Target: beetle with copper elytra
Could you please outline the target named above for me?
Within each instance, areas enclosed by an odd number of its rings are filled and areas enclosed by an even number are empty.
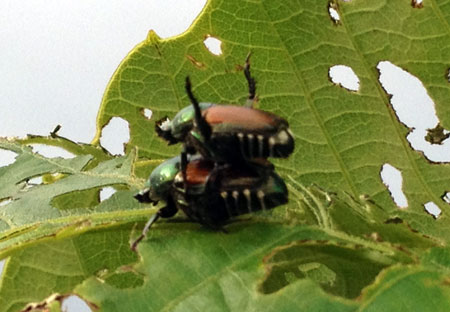
[[[284,158],[289,156],[294,151],[294,140],[287,121],[276,114],[253,108],[253,104],[256,100],[256,86],[254,78],[250,74],[249,58],[247,58],[244,73],[248,83],[249,94],[246,106],[221,105],[210,103],[199,103],[193,94],[189,77],[186,78],[186,92],[192,104],[179,111],[171,122],[167,117],[158,121],[155,128],[158,135],[167,141],[169,145],[181,142],[185,145],[184,150],[190,154],[200,153],[204,157],[219,162],[228,163],[245,161],[256,158],[279,157]]]
[[[192,105],[180,110],[172,121],[164,118],[156,123],[156,132],[170,144],[183,143],[183,151],[181,155],[164,162],[151,173],[147,187],[134,197],[140,202],[157,204],[161,200],[167,204],[149,219],[141,235],[132,245],[132,250],[144,238],[151,225],[159,219],[172,217],[180,208],[191,219],[211,228],[220,229],[223,223],[235,216],[259,210],[269,209],[287,202],[288,193],[285,183],[275,171],[273,165],[267,161],[266,157],[288,157],[294,149],[294,139],[286,120],[274,114],[253,108],[256,97],[255,81],[250,74],[250,65],[247,57],[244,73],[248,83],[249,94],[247,106],[219,105],[208,103],[199,103],[193,94],[189,77],[186,78],[186,91]]]
[[[284,181],[274,170],[273,165],[266,160],[262,159],[240,164],[227,164],[219,166],[214,162],[197,155],[189,159],[187,163],[183,165],[183,158],[178,156],[164,162],[152,171],[147,183],[147,187],[134,197],[141,203],[151,203],[155,205],[160,201],[165,202],[165,206],[158,210],[148,221],[142,233],[133,243],[131,247],[134,251],[138,244],[145,236],[152,224],[160,218],[169,218],[175,215],[181,209],[190,219],[213,229],[221,229],[223,224],[234,217],[256,211],[270,209],[286,203],[288,199],[288,192]]]

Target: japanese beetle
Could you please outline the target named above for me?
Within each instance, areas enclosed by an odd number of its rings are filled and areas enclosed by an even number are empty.
[[[273,166],[266,160],[257,160],[240,165],[236,164],[219,165],[211,160],[198,156],[190,157],[188,164],[182,164],[183,158],[178,156],[163,163],[152,172],[146,188],[134,197],[140,202],[157,204],[161,200],[167,204],[150,218],[145,226],[141,236],[133,243],[131,248],[135,250],[136,246],[145,236],[151,225],[161,217],[166,218],[174,216],[178,210],[181,210],[192,220],[213,229],[221,229],[224,223],[234,217],[256,211],[270,209],[288,202],[288,192],[284,181],[274,170]]]
[[[249,59],[247,58],[244,72],[249,88],[248,106],[219,105],[211,103],[199,103],[192,92],[190,78],[186,77],[186,92],[192,104],[178,112],[172,121],[165,117],[157,122],[155,128],[158,135],[166,140],[170,145],[181,142],[185,144],[184,151],[191,154],[200,153],[203,157],[226,163],[235,162],[257,158],[278,157],[286,158],[294,151],[294,140],[287,121],[278,115],[253,108],[253,104],[256,99],[255,93],[256,91],[255,82],[250,73]]]

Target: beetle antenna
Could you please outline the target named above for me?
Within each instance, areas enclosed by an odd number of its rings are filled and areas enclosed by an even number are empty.
[[[158,211],[149,219],[144,228],[141,235],[132,243],[131,248],[132,251],[136,252],[137,245],[139,244],[141,240],[145,238],[147,233],[152,225],[154,223],[158,220],[161,215],[160,211]]]
[[[244,70],[244,74],[248,83],[249,94],[246,106],[249,107],[253,108],[253,103],[255,102],[256,98],[256,84],[255,79],[251,76],[250,67],[250,61],[251,51],[247,56],[245,65]]]
[[[191,82],[189,76],[188,77],[187,75],[186,80],[185,88],[189,98],[194,108],[195,114],[195,120],[196,124],[205,140],[206,141],[210,140],[212,130],[210,126],[206,121],[202,115],[200,107],[198,102],[192,92],[192,87]]]

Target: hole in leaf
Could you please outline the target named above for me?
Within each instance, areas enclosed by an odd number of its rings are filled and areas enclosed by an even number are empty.
[[[39,311],[50,311],[49,307],[53,307],[52,311],[56,309],[54,307],[54,303],[59,302],[59,304],[55,307],[59,307],[61,302],[64,298],[66,296],[56,293],[54,293],[40,302],[32,302],[27,304],[25,308],[21,310],[22,312],[27,311],[34,311],[32,312]]]
[[[102,135],[100,139],[100,144],[112,154],[117,155],[124,155],[125,151],[125,147],[130,138],[129,129],[129,125],[127,121],[122,118],[118,117],[113,117],[108,123],[108,124],[103,127],[102,131]]]
[[[88,305],[84,300],[79,297],[75,295],[71,295],[64,299],[62,303],[62,311],[71,312],[90,312],[92,311]]]
[[[373,250],[369,250],[361,246],[345,245],[335,245],[329,242],[296,242],[286,246],[276,248],[264,261],[267,273],[265,278],[259,288],[262,293],[268,294],[273,293],[292,283],[306,278],[315,282],[325,291],[333,295],[352,299],[359,296],[362,289],[373,282],[380,271],[395,262],[382,254]]]
[[[436,219],[440,216],[441,212],[441,209],[433,202],[429,202],[425,204],[424,203],[425,211],[431,215]]]
[[[146,108],[142,109],[141,111],[145,118],[146,117],[147,119],[151,119],[152,115],[152,111],[150,109]]]
[[[13,152],[8,150],[0,149],[0,167],[7,166],[15,162],[15,158],[17,157],[17,153]]]
[[[337,6],[336,3],[330,2],[329,5],[329,9],[328,7],[329,14],[331,18],[334,22],[334,23],[338,24],[340,22],[340,18],[339,14],[337,10]]]
[[[55,158],[60,157],[66,159],[70,159],[75,157],[75,155],[60,147],[55,146],[51,146],[43,144],[30,144],[30,146],[34,152],[42,156],[49,158]]]
[[[43,176],[36,176],[38,177],[34,177],[27,180],[27,184],[31,186],[40,185],[43,183]]]
[[[10,203],[12,202],[12,198],[8,197],[8,198],[1,199],[0,202],[0,207],[5,206]]]
[[[407,139],[415,150],[422,151],[427,159],[434,162],[450,162],[450,140],[446,139],[439,144],[432,144],[425,139],[429,134],[426,129],[414,129],[408,134]]]
[[[377,67],[380,73],[379,81],[388,94],[392,94],[391,103],[400,121],[410,128],[433,128],[438,124],[438,120],[433,103],[421,81],[417,78],[401,68],[388,61],[383,61],[378,63]]]
[[[222,55],[222,48],[221,50],[222,41],[215,37],[209,35],[208,34],[206,38],[203,42],[205,46],[212,54],[217,56]]]
[[[442,135],[439,139],[435,133],[444,135],[448,132],[444,129],[438,129],[439,123],[433,103],[421,81],[409,73],[387,61],[383,61],[378,63],[377,67],[380,73],[379,80],[386,92],[392,96],[390,102],[399,120],[408,127],[413,130],[406,136],[413,149],[423,152],[426,158],[432,161],[442,162],[446,162],[450,161],[450,140],[446,140]],[[424,138],[428,137],[431,140],[437,140],[441,144],[432,144]],[[430,132],[427,132],[428,129],[437,129],[430,137]]]
[[[442,197],[442,198],[446,203],[450,204],[450,192],[446,192]]]
[[[408,203],[406,197],[402,190],[402,175],[400,171],[394,167],[389,164],[383,164],[380,174],[382,180],[390,192],[391,196],[395,203],[399,208],[408,208]]]
[[[91,208],[96,206],[100,203],[99,196],[99,188],[91,188],[91,189],[76,191],[71,192],[62,194],[54,197],[51,202],[51,205],[56,208],[61,210],[65,210],[83,208],[81,209]]]
[[[50,184],[62,179],[68,176],[68,174],[65,174],[57,172],[55,173],[47,173],[40,175],[28,178],[22,181],[17,182],[19,183],[24,182],[26,183],[25,188],[26,189],[36,186],[46,184]]]
[[[329,70],[329,76],[332,82],[345,88],[351,91],[359,91],[359,80],[353,70],[349,66],[343,65],[334,65]]]
[[[2,277],[4,267],[6,260],[5,258],[4,260],[0,260],[0,277]]]
[[[116,189],[112,187],[108,186],[101,189],[99,193],[100,198],[100,202],[101,202],[109,198],[115,193],[116,193]]]
[[[414,8],[422,8],[423,6],[423,0],[412,0],[411,3]]]

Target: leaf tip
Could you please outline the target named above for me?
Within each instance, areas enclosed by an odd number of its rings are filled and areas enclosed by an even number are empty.
[[[161,41],[161,39],[156,33],[154,30],[150,30],[147,35],[146,42],[148,44],[156,44]]]

